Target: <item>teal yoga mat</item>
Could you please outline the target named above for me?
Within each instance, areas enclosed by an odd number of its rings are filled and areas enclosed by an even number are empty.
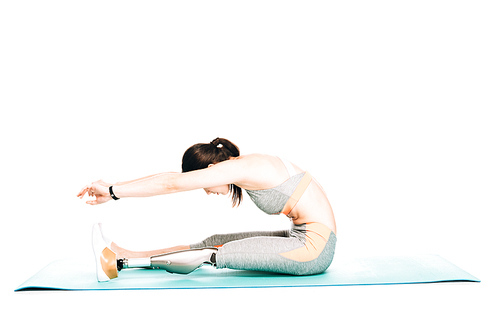
[[[93,263],[79,261],[74,259],[61,260],[53,262],[18,287],[15,291],[30,289],[96,290],[127,289],[180,289],[225,288],[302,287],[321,286],[370,285],[424,283],[451,281],[464,281],[481,282],[477,278],[437,255],[421,255],[419,256],[383,256],[363,258],[348,260],[335,260],[327,271],[320,275],[308,276],[293,276],[261,272],[224,269],[220,270],[207,266],[203,267],[188,275],[171,274],[161,270],[150,270],[144,269],[124,270],[119,273],[119,278],[106,282],[100,283],[96,281],[95,270]]]

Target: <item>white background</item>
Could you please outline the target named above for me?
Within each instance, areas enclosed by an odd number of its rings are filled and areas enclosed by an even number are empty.
[[[152,331],[159,327],[198,331],[246,332],[251,330],[349,333],[372,330],[394,333],[492,333],[498,330],[498,290],[499,159],[499,30],[499,7],[496,1],[250,1],[185,2],[149,1],[4,1],[0,7],[1,209],[1,273],[2,326],[18,332],[48,328],[51,332]],[[92,224],[102,221],[109,236],[124,247],[141,250],[194,242],[214,233],[288,228],[286,217],[268,217],[253,206],[247,196],[239,209],[231,209],[229,200],[197,191],[147,199],[125,199],[93,208],[75,196],[83,186],[100,178],[113,183],[165,171],[179,171],[183,151],[193,143],[208,142],[218,136],[233,140],[244,154],[257,152],[282,155],[312,173],[328,192],[338,223],[337,259],[377,255],[438,254],[481,279],[479,284],[470,283],[310,288],[71,292],[56,291],[13,293],[16,287],[52,261],[68,257],[92,259],[90,236]]]

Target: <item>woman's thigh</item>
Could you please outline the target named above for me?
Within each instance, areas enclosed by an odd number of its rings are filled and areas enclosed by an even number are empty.
[[[336,244],[336,236],[331,230],[324,228],[322,224],[310,223],[293,230],[290,237],[281,237],[259,236],[232,241],[225,244],[220,248],[216,256],[217,268],[226,268],[244,270],[255,270],[297,275],[308,275],[322,273],[332,262]]]
[[[243,232],[227,234],[216,234],[211,236],[207,238],[201,242],[190,245],[191,249],[197,248],[212,247],[221,247],[225,244],[231,242],[240,240],[245,239],[257,237],[268,237],[287,238],[291,235],[289,230],[283,230],[279,231],[265,231]]]

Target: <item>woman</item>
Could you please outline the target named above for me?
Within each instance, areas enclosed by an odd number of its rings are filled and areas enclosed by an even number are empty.
[[[227,139],[217,138],[208,144],[195,144],[185,152],[182,161],[182,173],[162,173],[131,181],[113,184],[97,181],[82,189],[77,196],[81,198],[86,194],[96,198],[86,203],[92,205],[128,197],[146,197],[199,189],[203,189],[208,194],[231,194],[233,206],[238,206],[242,199],[242,188],[246,191],[254,203],[263,211],[269,214],[285,214],[292,220],[291,230],[238,233],[212,236],[199,243],[145,252],[136,252],[123,249],[103,236],[98,226],[94,226],[93,243],[99,281],[105,281],[118,276],[118,271],[124,268],[159,268],[178,273],[189,273],[206,262],[218,268],[267,271],[295,275],[305,275],[318,274],[326,270],[332,262],[336,243],[336,224],[331,206],[323,189],[309,174],[290,162],[274,156],[255,154],[240,156],[239,148]]]

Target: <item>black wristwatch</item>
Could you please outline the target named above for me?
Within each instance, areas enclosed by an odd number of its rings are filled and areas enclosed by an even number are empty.
[[[110,196],[115,200],[119,200],[121,198],[116,197],[116,196],[113,192],[113,186],[110,186],[109,189]]]

